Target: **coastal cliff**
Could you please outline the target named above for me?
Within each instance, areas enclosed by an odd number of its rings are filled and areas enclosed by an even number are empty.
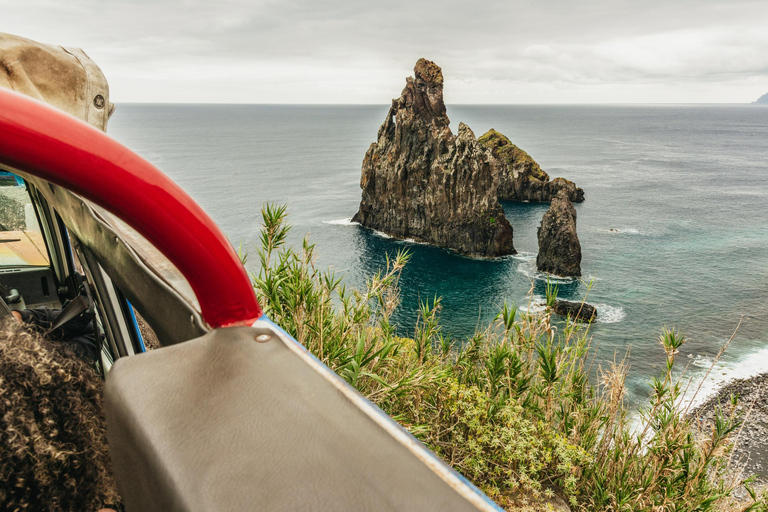
[[[416,64],[413,78],[409,77],[400,97],[394,100],[378,133],[378,140],[367,150],[362,166],[361,180],[362,198],[359,209],[353,220],[366,227],[381,231],[397,238],[421,241],[453,250],[464,255],[486,257],[514,254],[512,227],[505,217],[497,196],[497,189],[489,154],[478,142],[470,127],[460,123],[457,136],[451,132],[443,98],[443,77],[441,68],[431,61],[420,59]]]
[[[529,154],[511,142],[507,137],[492,128],[477,140],[492,153],[491,162],[495,178],[498,183],[498,198],[504,200],[540,202],[548,202],[557,195],[560,190],[565,190],[571,202],[584,202],[584,192],[571,181],[564,178],[556,178],[550,181],[550,177]]]
[[[754,104],[768,104],[768,93],[766,93],[755,101]]]
[[[562,276],[572,276],[576,277],[581,275],[580,263],[582,258],[580,244],[576,229],[576,221],[577,215],[574,207],[569,199],[566,191],[560,191],[552,200],[549,208],[543,217],[538,232],[539,251],[537,257],[537,267],[540,271]]]

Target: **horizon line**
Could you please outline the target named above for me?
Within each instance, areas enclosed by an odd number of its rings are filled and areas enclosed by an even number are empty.
[[[716,106],[721,105],[751,105],[760,106],[764,105],[756,102],[620,102],[590,103],[586,102],[574,103],[561,102],[556,103],[456,103],[446,104],[446,106],[666,106],[685,105],[689,106],[706,105]],[[379,107],[391,105],[387,103],[278,103],[256,102],[209,102],[147,101],[114,101],[115,104],[152,105],[203,105],[236,106],[250,105],[255,106],[373,106]]]

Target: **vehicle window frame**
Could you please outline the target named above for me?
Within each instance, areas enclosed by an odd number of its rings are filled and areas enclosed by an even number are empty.
[[[67,233],[62,233],[61,220],[54,210],[32,184],[24,180],[27,185],[27,190],[30,196],[43,236],[49,256],[49,265],[56,281],[56,291],[60,298],[73,298],[72,294],[76,292],[71,281],[75,270],[74,262],[71,252],[66,250],[64,240],[68,240]],[[64,287],[65,283],[69,285]]]

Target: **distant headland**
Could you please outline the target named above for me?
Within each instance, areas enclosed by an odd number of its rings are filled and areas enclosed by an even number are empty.
[[[755,104],[768,104],[768,93],[766,93],[754,102],[752,103]]]

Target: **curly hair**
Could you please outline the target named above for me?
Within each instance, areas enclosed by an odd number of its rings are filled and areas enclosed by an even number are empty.
[[[90,366],[72,354],[64,347],[26,330],[12,322],[0,323],[0,511],[95,511],[108,504],[115,504],[119,500],[109,460],[105,421],[102,408],[102,379]]]

